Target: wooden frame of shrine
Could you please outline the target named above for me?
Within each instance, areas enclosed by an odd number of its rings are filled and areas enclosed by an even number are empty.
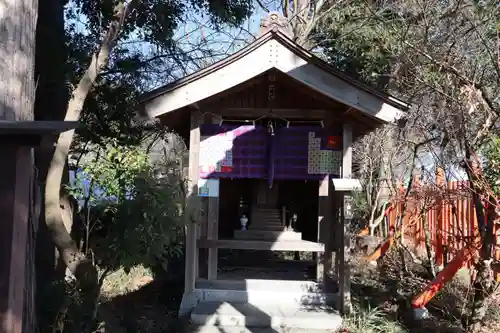
[[[201,199],[201,212],[197,209],[189,215],[186,243],[185,291],[181,311],[188,312],[201,299],[200,268],[199,261],[200,249],[208,252],[206,266],[206,280],[215,284],[218,280],[218,249],[293,251],[315,252],[317,263],[316,277],[325,294],[333,292],[327,281],[334,275],[342,299],[347,291],[340,288],[345,280],[343,258],[344,254],[343,202],[333,189],[332,178],[352,178],[352,142],[358,137],[385,123],[395,121],[409,107],[406,103],[348,77],[294,43],[283,29],[278,17],[270,15],[259,38],[235,54],[200,71],[145,95],[142,102],[142,112],[151,118],[157,118],[184,138],[189,148],[189,161],[188,174],[190,199]],[[270,240],[236,238],[236,233],[231,237],[220,237],[222,225],[235,224],[223,213],[227,206],[223,199],[223,182],[229,179],[264,179],[270,189],[277,181],[298,180],[314,182],[317,208],[317,219],[306,222],[315,225],[315,240],[277,238]],[[224,289],[224,281],[220,281],[217,288]],[[288,219],[283,209],[283,224]],[[332,260],[332,253],[336,253],[336,260]],[[263,196],[272,197],[271,191]]]
[[[2,218],[2,230],[0,234],[0,332],[14,333],[33,332],[36,325],[31,315],[34,304],[34,267],[28,267],[35,264],[29,258],[34,255],[34,239],[38,223],[36,211],[41,207],[36,207],[36,190],[40,184],[36,183],[35,150],[41,147],[44,138],[55,138],[58,134],[77,128],[79,122],[65,121],[4,120],[0,120],[0,150],[3,160],[0,166],[1,179],[0,184],[0,214]]]

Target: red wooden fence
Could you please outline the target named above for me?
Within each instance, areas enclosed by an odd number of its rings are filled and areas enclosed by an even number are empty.
[[[387,214],[386,223],[386,230],[401,230],[398,224],[398,218],[402,219],[399,224],[403,226],[403,235],[405,243],[414,246],[417,251],[425,250],[425,222],[429,224],[430,238],[436,258],[436,264],[442,266],[451,261],[456,253],[461,249],[471,245],[478,232],[478,227],[475,208],[471,199],[467,181],[454,181],[446,183],[438,176],[435,183],[431,185],[422,185],[418,178],[414,181],[414,185],[406,199],[398,198],[393,205],[393,209]],[[500,260],[500,227],[494,230],[497,243],[495,253],[496,259]],[[500,281],[500,274],[497,273],[497,281]]]

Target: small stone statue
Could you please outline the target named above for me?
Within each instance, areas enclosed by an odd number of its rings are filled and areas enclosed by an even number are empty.
[[[298,219],[298,217],[297,213],[293,213],[286,228],[286,231],[295,231],[296,223]]]
[[[241,226],[243,231],[248,229],[246,229],[246,228],[248,221],[248,219],[245,214],[242,214],[241,218],[240,219]]]

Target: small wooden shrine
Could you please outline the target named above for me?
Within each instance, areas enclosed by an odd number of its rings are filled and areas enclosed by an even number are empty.
[[[243,289],[247,298],[251,298],[251,282],[247,278],[245,286],[236,288],[228,279],[220,280],[218,268],[218,249],[315,252],[317,293],[343,296],[343,272],[344,234],[341,196],[336,196],[332,179],[352,178],[352,142],[359,136],[385,123],[395,121],[407,107],[405,103],[348,77],[294,43],[287,34],[286,27],[279,15],[272,13],[263,21],[261,37],[235,54],[200,71],[144,95],[142,111],[149,117],[158,118],[168,127],[183,136],[189,148],[188,176],[190,189],[188,201],[191,208],[187,229],[185,291],[181,312],[190,311],[197,303],[217,296],[230,297],[223,290]],[[332,253],[336,254],[336,261],[332,264]],[[269,282],[269,292],[273,291],[273,284]],[[261,280],[260,287],[268,280]],[[209,255],[204,258],[205,248]]]

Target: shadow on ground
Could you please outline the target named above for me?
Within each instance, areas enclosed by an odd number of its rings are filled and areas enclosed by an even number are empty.
[[[179,280],[156,279],[137,290],[105,300],[100,306],[99,311],[99,318],[100,326],[97,332],[105,332],[122,333],[135,332],[154,333],[167,332],[171,333],[182,332],[183,328],[177,317],[177,313],[182,297],[183,285],[183,281]]]

